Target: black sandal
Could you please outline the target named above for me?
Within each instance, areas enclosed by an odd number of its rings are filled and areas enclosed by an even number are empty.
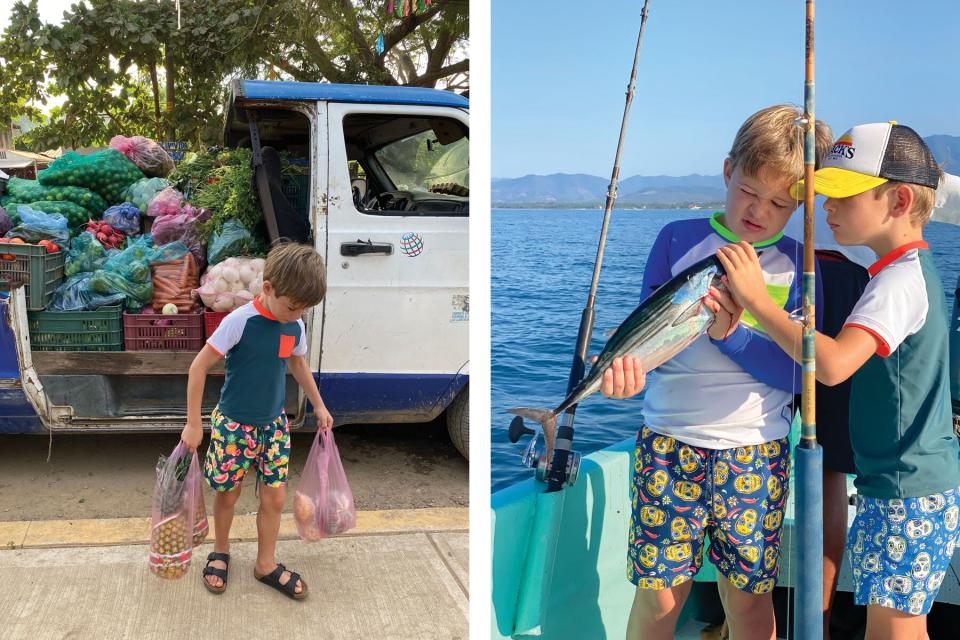
[[[284,571],[288,571],[283,564],[278,563],[277,567],[269,574],[259,575],[254,571],[255,578],[259,581],[270,586],[291,598],[297,600],[304,599],[307,595],[307,585],[298,573],[290,571],[290,577],[286,584],[281,584],[280,579]],[[299,579],[301,586],[301,593],[296,593],[296,584]]]
[[[207,556],[207,563],[202,573],[204,586],[213,593],[221,594],[226,590],[228,573],[226,569],[221,569],[210,566],[211,562],[216,561],[223,561],[228,567],[230,557],[228,553],[212,552]],[[205,579],[207,575],[212,575],[221,579],[223,583],[219,588],[212,585]]]

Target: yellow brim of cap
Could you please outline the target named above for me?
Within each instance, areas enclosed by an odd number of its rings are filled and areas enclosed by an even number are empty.
[[[814,189],[815,193],[831,198],[844,198],[860,194],[888,181],[886,178],[880,178],[836,167],[827,167],[814,172]],[[804,200],[804,181],[800,180],[792,186],[790,190],[791,196],[797,200]]]

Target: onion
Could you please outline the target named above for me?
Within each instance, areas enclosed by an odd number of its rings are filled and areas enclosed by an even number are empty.
[[[232,296],[228,294],[218,294],[215,299],[211,309],[218,312],[234,310],[235,305]]]
[[[239,280],[244,283],[245,286],[251,283],[255,278],[255,273],[251,266],[244,264],[239,267],[238,272]]]
[[[254,294],[247,290],[241,290],[236,292],[235,296],[238,300],[239,305],[245,304],[249,302],[254,299]]]
[[[212,288],[215,293],[222,293],[230,291],[230,283],[222,278],[216,278],[212,283]]]
[[[262,279],[255,279],[249,286],[249,291],[255,296],[259,295],[262,291]]]
[[[223,279],[230,283],[237,282],[240,278],[237,270],[231,267],[225,266],[222,271],[221,275]]]

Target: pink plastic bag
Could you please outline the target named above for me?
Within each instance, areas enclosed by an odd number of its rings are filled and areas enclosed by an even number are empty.
[[[167,187],[157,193],[150,201],[147,207],[146,215],[152,217],[157,217],[169,215],[177,215],[182,213],[185,202],[183,194],[173,187]]]
[[[318,431],[310,451],[301,479],[294,496],[294,517],[300,537],[306,541],[315,541],[325,537],[342,533],[354,527],[356,518],[353,496],[342,465],[332,431]]]
[[[150,543],[148,561],[151,572],[163,578],[176,579],[188,573],[194,547],[206,537],[208,528],[200,481],[200,471],[197,453],[191,453],[184,443],[180,442],[168,458],[160,457],[156,470],[157,477],[153,501]]]
[[[174,162],[164,148],[152,140],[142,136],[134,136],[130,138],[123,136],[114,136],[110,141],[109,146],[121,152],[130,160],[146,175],[150,177],[165,177],[171,173],[175,167]]]

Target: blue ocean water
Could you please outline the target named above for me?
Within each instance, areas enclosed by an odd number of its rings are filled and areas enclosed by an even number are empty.
[[[491,477],[493,491],[532,476],[532,471],[519,466],[519,457],[525,440],[513,445],[506,436],[511,416],[505,410],[515,406],[554,407],[564,398],[580,317],[588,295],[603,213],[599,210],[494,210],[492,214],[491,299]],[[707,216],[707,210],[615,210],[612,216],[596,302],[596,318],[591,353],[598,352],[605,341],[604,332],[617,326],[638,302],[645,259],[661,227],[669,221]],[[574,449],[586,454],[634,435],[641,422],[642,395],[626,401],[609,400],[596,393],[577,408]],[[960,271],[960,226],[933,222],[924,230],[951,301]]]

